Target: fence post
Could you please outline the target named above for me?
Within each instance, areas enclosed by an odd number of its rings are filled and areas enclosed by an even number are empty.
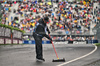
[[[11,33],[11,44],[13,44],[13,33]]]

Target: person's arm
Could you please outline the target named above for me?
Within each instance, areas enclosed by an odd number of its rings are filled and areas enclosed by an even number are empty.
[[[51,41],[53,40],[51,39],[53,38],[49,37],[49,35],[45,34],[44,36],[50,40]]]
[[[50,35],[50,31],[47,26],[48,35],[49,33]]]

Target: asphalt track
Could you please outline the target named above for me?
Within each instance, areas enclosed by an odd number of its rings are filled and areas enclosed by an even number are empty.
[[[65,58],[66,60],[66,62],[52,62],[52,59],[57,59],[55,53],[53,49],[52,44],[43,44],[43,55],[46,61],[44,62],[36,62],[35,53],[35,46],[33,45],[22,45],[6,46],[0,46],[0,66],[82,66],[90,63],[99,59],[100,59],[100,50],[96,49],[96,47],[94,45],[90,44],[55,44],[55,47],[58,54],[59,58]],[[88,56],[81,58],[82,56],[86,55]],[[76,59],[78,60],[72,61],[75,59]],[[95,51],[92,53],[90,52]],[[77,59],[78,57],[79,59]],[[89,54],[90,53],[92,54]],[[88,54],[90,55],[87,55]],[[70,62],[71,61],[73,62]]]

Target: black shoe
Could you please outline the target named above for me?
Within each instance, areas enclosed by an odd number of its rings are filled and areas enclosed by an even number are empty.
[[[46,60],[42,58],[40,59],[37,58],[36,60],[40,62],[44,62]]]

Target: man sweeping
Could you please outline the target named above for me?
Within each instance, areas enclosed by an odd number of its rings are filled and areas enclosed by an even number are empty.
[[[49,22],[49,18],[47,16],[45,17],[40,19],[37,23],[34,30],[33,34],[34,40],[35,38],[35,42],[36,54],[36,60],[39,61],[45,61],[45,59],[43,57],[42,42],[42,38],[45,37],[49,39],[51,42],[52,40],[46,33],[47,31],[49,35],[50,33],[50,32],[48,28],[46,23]]]

